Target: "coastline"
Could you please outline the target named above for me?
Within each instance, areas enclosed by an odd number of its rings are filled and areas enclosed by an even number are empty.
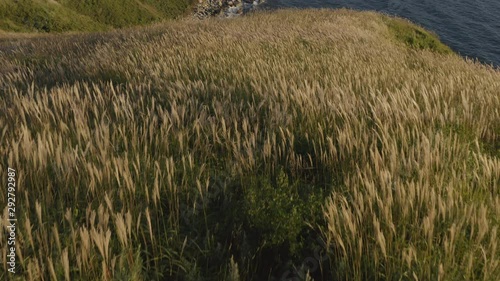
[[[265,0],[233,0],[235,1],[227,0],[199,0],[199,1],[194,10],[193,16],[199,19],[203,19],[211,17],[221,17],[230,18],[240,16],[257,9],[259,5],[265,2]]]

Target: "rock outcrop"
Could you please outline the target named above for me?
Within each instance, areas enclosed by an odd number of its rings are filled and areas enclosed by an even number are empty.
[[[241,15],[253,10],[260,4],[265,0],[199,0],[199,2],[195,9],[194,14],[196,18],[202,19],[215,16],[224,17],[233,17]]]

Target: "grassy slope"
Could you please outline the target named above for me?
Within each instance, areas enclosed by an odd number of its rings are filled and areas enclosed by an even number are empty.
[[[317,280],[495,280],[500,274],[499,220],[500,214],[500,72],[460,58],[419,27],[373,13],[322,10],[318,11],[285,11],[257,14],[232,20],[216,19],[201,22],[186,20],[140,29],[101,34],[75,35],[14,36],[0,42],[0,92],[1,178],[6,178],[6,164],[18,170],[18,205],[19,279],[39,280],[40,276],[72,280],[268,280],[269,276],[301,279],[303,262],[314,269],[311,275]],[[1,192],[0,205],[7,201]]]
[[[30,32],[34,31],[47,32],[78,31],[90,31],[103,30],[115,27],[124,27],[149,23],[165,19],[171,19],[184,14],[193,1],[187,0],[111,0],[91,1],[69,0],[0,0],[0,30],[19,32]]]

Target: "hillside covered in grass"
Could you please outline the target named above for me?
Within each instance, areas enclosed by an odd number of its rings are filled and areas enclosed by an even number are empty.
[[[0,30],[14,32],[35,32],[94,31],[126,27],[137,25],[142,25],[162,20],[175,18],[185,14],[194,1],[188,0],[105,0],[93,1],[71,0],[0,0]]]
[[[272,13],[257,13],[235,19],[181,20],[139,29],[93,34],[11,36],[0,41],[0,178],[7,179],[7,166],[16,170],[18,272],[15,276],[0,270],[1,280],[390,280],[496,280],[500,274],[500,71],[457,56],[428,32],[405,21],[374,13],[343,10],[285,10]],[[7,253],[5,232],[0,232],[1,253]],[[6,206],[6,192],[0,192],[0,205]],[[6,225],[7,212],[2,212],[2,230]],[[2,266],[6,265],[6,254],[0,256]]]

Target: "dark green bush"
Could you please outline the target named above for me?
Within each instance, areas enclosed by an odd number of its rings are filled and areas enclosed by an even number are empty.
[[[297,254],[302,244],[300,235],[310,228],[305,222],[310,222],[314,221],[314,213],[320,211],[323,198],[321,189],[316,190],[315,188],[301,185],[299,181],[293,181],[289,177],[283,170],[279,170],[274,178],[253,176],[248,179],[244,187],[245,199],[244,197],[245,215],[250,227],[262,235],[260,243],[260,247],[273,247],[285,244],[292,255]]]

